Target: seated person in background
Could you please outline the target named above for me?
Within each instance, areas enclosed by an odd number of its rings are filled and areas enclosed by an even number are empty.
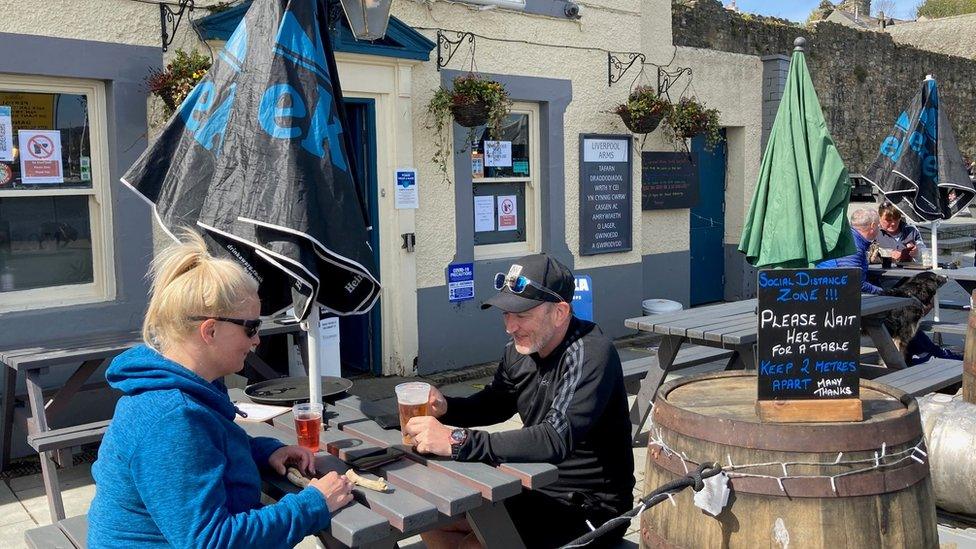
[[[918,229],[914,226],[907,223],[901,212],[888,202],[884,202],[878,207],[879,221],[879,231],[876,241],[881,248],[891,251],[891,256],[894,262],[920,262],[926,249],[924,242]]]
[[[860,208],[851,213],[850,218],[851,229],[857,251],[853,254],[834,259],[825,260],[817,264],[817,268],[856,268],[861,270],[861,292],[880,296],[883,292],[883,288],[873,284],[867,280],[868,264],[867,251],[879,233],[879,217],[877,212],[870,208]]]
[[[850,221],[857,250],[854,254],[824,261],[817,264],[817,268],[858,268],[861,272],[861,292],[880,296],[886,293],[884,289],[871,283],[867,279],[868,263],[866,255],[872,241],[879,234],[879,214],[871,208],[860,208],[851,213]],[[943,358],[962,359],[961,355],[937,345],[930,339],[924,331],[919,330],[908,344],[908,354],[915,358],[911,359],[909,365],[915,365],[926,361],[932,357]]]
[[[465,398],[446,398],[432,387],[429,402],[433,416],[411,418],[405,431],[414,437],[418,451],[452,457],[458,461],[509,462],[545,462],[558,465],[560,479],[544,488],[526,491],[503,501],[526,547],[535,549],[561,546],[588,532],[587,521],[595,528],[633,508],[634,466],[628,408],[620,359],[612,343],[595,324],[572,316],[574,277],[568,268],[543,253],[517,259],[507,274],[497,273],[495,285],[499,292],[481,306],[501,309],[506,333],[512,337],[491,383],[478,393]],[[429,548],[480,547],[466,519],[421,535]],[[500,423],[517,412],[523,423],[523,428],[493,433],[465,428]],[[621,521],[620,526],[586,547],[612,546],[621,539],[630,521]]]
[[[91,470],[97,488],[88,515],[88,548],[148,547],[210,548],[215,547],[292,547],[307,536],[330,526],[331,514],[351,501],[351,483],[334,472],[310,482],[307,488],[263,507],[259,469],[284,473],[288,464],[314,473],[313,452],[297,446],[288,446],[270,437],[251,437],[233,421],[238,411],[229,398],[221,377],[241,370],[248,352],[258,345],[259,312],[258,284],[236,261],[211,257],[201,236],[185,230],[182,243],[171,245],[153,260],[151,295],[143,326],[144,345],[134,347],[113,360],[105,375],[110,385],[123,393]]]

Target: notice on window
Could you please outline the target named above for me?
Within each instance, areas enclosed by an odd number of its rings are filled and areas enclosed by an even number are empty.
[[[484,147],[485,167],[512,167],[512,143],[509,141],[484,141]]]
[[[494,196],[474,196],[474,202],[475,232],[489,232],[495,230],[495,215]]]
[[[395,197],[395,209],[417,209],[419,205],[418,189],[417,184],[417,172],[413,169],[397,169],[395,175],[396,186]]]
[[[339,317],[328,317],[319,319],[319,341],[320,343],[319,354],[320,376],[328,376],[341,377],[340,344]]]
[[[517,214],[517,195],[497,196],[498,214],[498,231],[512,231],[517,230],[518,223]]]
[[[480,153],[472,153],[471,162],[472,175],[472,179],[479,179],[484,178],[485,173],[484,172],[484,156]]]
[[[450,264],[448,268],[448,278],[449,302],[459,302],[474,299],[474,288],[473,263],[460,263],[456,264]]]
[[[60,131],[30,130],[19,130],[18,137],[20,154],[21,176],[23,184],[54,184],[63,182],[63,171],[61,157]]]
[[[13,161],[13,137],[11,111],[10,106],[0,106],[0,161],[10,162]]]

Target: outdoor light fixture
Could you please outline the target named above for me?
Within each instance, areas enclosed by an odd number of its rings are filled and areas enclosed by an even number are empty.
[[[351,30],[356,39],[367,40],[377,40],[385,36],[390,14],[392,0],[340,0]]]

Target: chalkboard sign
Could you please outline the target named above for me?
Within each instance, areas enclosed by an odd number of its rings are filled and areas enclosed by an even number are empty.
[[[758,396],[761,412],[763,401],[823,401],[829,406],[818,410],[807,405],[802,409],[811,413],[791,418],[777,417],[774,421],[829,421],[853,419],[849,417],[836,417],[838,401],[844,400],[857,407],[856,419],[860,419],[859,383],[860,325],[860,271],[856,269],[778,269],[759,271],[757,280],[758,296]]]
[[[642,210],[677,209],[696,207],[699,200],[699,166],[693,162],[688,153],[680,152],[642,152],[641,195]]]
[[[608,135],[580,134],[580,255],[591,255],[628,251],[632,249],[632,167],[631,152],[632,135]]]

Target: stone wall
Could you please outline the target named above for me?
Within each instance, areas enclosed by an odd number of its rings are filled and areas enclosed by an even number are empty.
[[[866,169],[877,155],[878,147],[891,128],[898,114],[907,107],[926,74],[932,74],[938,79],[941,102],[947,109],[961,149],[972,156],[976,151],[976,125],[972,113],[976,112],[976,61],[921,50],[895,43],[889,35],[879,32],[861,31],[824,21],[811,28],[796,26],[779,19],[736,13],[727,10],[716,0],[687,0],[674,3],[672,11],[674,45],[762,56],[791,53],[795,37],[802,36],[808,38],[807,61],[829,128],[851,173],[857,173]]]

